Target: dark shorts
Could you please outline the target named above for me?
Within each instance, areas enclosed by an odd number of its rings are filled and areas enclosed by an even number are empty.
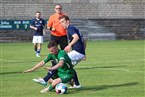
[[[56,41],[57,44],[60,45],[60,49],[63,50],[68,44],[68,42],[67,35],[58,37],[58,36],[51,35],[51,39],[49,40],[54,41]]]

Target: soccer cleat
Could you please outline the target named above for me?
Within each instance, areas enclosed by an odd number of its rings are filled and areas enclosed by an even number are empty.
[[[47,85],[47,82],[43,81],[45,80],[41,78],[36,78],[38,79],[33,79],[33,81],[41,84],[45,86]]]
[[[43,89],[39,92],[42,93],[47,93],[49,91],[49,87]]]
[[[75,85],[75,84],[72,86],[68,88],[77,88],[75,89],[81,88],[81,85]]]
[[[39,53],[36,53],[36,57],[40,57]]]
[[[72,88],[74,84],[74,81],[72,80],[66,83],[68,83]]]

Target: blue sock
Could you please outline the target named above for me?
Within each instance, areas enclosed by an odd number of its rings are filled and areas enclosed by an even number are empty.
[[[41,49],[39,49],[38,48],[37,53],[40,54]]]
[[[52,70],[54,71],[49,71],[47,75],[43,78],[45,81],[46,82],[58,71],[56,70]]]
[[[58,71],[56,70],[52,70],[54,71],[49,71],[47,75],[43,78],[46,82]],[[51,63],[52,63],[52,67],[57,64],[55,60],[52,60]]]
[[[74,71],[74,78],[73,78],[75,85],[80,85],[77,74],[75,70]]]
[[[52,67],[58,63],[54,60],[52,60],[51,63],[52,63]]]

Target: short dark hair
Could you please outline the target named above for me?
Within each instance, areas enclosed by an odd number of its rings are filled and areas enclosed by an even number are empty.
[[[57,47],[57,43],[54,41],[50,41],[47,47],[47,48],[56,47]]]
[[[64,18],[66,21],[70,20],[68,16],[64,15],[60,17],[59,16],[59,20]]]
[[[62,5],[60,4],[55,4],[55,6],[59,5],[62,9]]]
[[[42,13],[40,11],[36,11],[35,13]]]

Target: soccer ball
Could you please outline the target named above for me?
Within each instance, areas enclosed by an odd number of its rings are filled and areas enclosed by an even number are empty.
[[[57,94],[65,94],[67,91],[67,86],[65,84],[61,83],[60,83],[56,85],[55,90]]]

